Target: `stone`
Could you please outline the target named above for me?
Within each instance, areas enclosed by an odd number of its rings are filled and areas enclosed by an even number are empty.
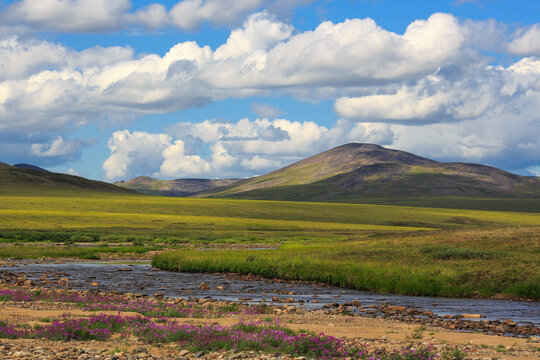
[[[18,351],[14,352],[12,356],[15,357],[21,357],[31,355],[27,352],[21,351]]]
[[[188,353],[189,355],[189,351],[187,350],[182,350],[177,354],[182,357],[183,357],[187,355]]]
[[[201,282],[199,286],[199,289],[202,290],[206,290],[210,289],[210,286],[204,282]]]
[[[296,306],[292,305],[288,306],[287,305],[286,309],[289,313],[296,312],[297,309]]]
[[[482,318],[483,316],[479,314],[462,314],[463,319],[464,318],[475,319]]]
[[[134,354],[148,354],[148,349],[144,347],[140,347],[140,348],[133,349],[131,353]]]

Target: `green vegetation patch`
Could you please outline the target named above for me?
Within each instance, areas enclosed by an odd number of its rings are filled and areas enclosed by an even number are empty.
[[[127,254],[137,254],[146,253],[150,251],[162,249],[162,247],[152,246],[105,246],[87,247],[65,246],[5,246],[0,248],[0,258],[21,259],[50,258],[75,258],[100,260],[100,253]]]
[[[502,257],[503,253],[494,251],[467,249],[436,245],[429,246],[423,247],[419,250],[422,254],[426,254],[434,259],[447,260],[454,259],[489,259],[497,257]]]
[[[188,272],[230,272],[259,274],[265,277],[324,282],[329,284],[376,292],[429,296],[470,297],[487,297],[497,295],[540,299],[540,276],[538,258],[537,228],[511,229],[454,231],[434,234],[366,237],[361,240],[345,240],[337,242],[302,243],[298,242],[287,243],[275,250],[214,251],[210,253],[190,249],[174,251],[157,255],[153,261],[153,265],[164,269]],[[475,248],[465,247],[470,241]]]

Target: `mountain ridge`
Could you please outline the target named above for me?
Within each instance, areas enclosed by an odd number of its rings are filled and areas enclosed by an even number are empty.
[[[388,149],[378,145],[350,143],[325,151],[264,175],[239,182],[226,187],[212,189],[195,195],[199,197],[227,197],[249,199],[307,201],[339,201],[347,197],[360,200],[372,197],[397,196],[481,196],[540,197],[540,179],[516,175],[487,165],[457,162],[442,163],[400,150]]]
[[[196,193],[218,187],[229,185],[242,179],[206,179],[190,178],[167,180],[162,180],[156,179],[146,176],[138,176],[138,177],[125,181],[119,181],[114,183],[114,185],[141,193],[151,195],[177,196],[182,197],[189,196]]]

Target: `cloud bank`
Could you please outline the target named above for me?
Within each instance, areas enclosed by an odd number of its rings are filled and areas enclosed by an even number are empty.
[[[209,0],[185,0],[179,1],[168,10],[162,3],[152,3],[136,10],[132,10],[132,3],[128,0],[21,0],[8,5],[0,14],[0,19],[3,24],[22,27],[40,31],[50,31],[72,33],[95,33],[116,32],[140,28],[152,30],[168,27],[174,27],[188,31],[194,30],[207,23],[217,26],[234,26],[240,24],[246,16],[263,8],[267,8],[271,13],[285,16],[296,7],[313,2],[313,0]]]
[[[0,132],[14,134],[40,133],[48,135],[39,142],[21,135],[16,145],[30,155],[43,158],[60,156],[56,149],[68,130],[90,123],[127,123],[147,114],[164,113],[202,107],[210,103],[227,99],[272,96],[291,96],[312,101],[331,99],[340,120],[332,127],[323,127],[314,123],[274,119],[281,115],[279,109],[256,103],[251,110],[261,117],[275,120],[240,121],[236,125],[224,122],[186,123],[186,133],[153,134],[127,131],[114,133],[109,144],[111,155],[102,166],[108,179],[115,179],[139,172],[165,176],[225,176],[260,172],[341,143],[351,141],[377,142],[442,159],[490,162],[499,166],[514,166],[518,169],[535,168],[540,162],[540,140],[537,136],[540,110],[540,54],[537,44],[539,24],[508,34],[503,26],[494,22],[461,21],[449,14],[435,13],[426,19],[412,22],[402,34],[387,31],[370,19],[350,19],[340,23],[324,22],[311,31],[300,32],[271,13],[264,11],[248,15],[241,26],[233,29],[225,42],[215,48],[189,41],[176,44],[164,55],[137,55],[130,47],[97,47],[77,51],[55,43],[15,34],[0,35]],[[111,31],[126,23],[158,28],[175,21],[178,27],[191,29],[214,18],[215,12],[223,12],[223,22],[233,23],[261,6],[270,7],[270,2],[251,0],[239,1],[225,9],[227,2],[215,0],[183,0],[167,10],[155,3],[133,12],[128,0],[104,1],[88,10],[89,1],[25,0],[10,4],[0,15],[9,17],[14,24],[42,28],[72,32]],[[518,58],[505,66],[491,64],[482,51],[495,49]],[[503,43],[495,46],[492,34],[505,34]],[[342,133],[344,122],[357,137]],[[186,9],[194,16],[184,17]]]
[[[131,132],[127,130],[115,132],[109,141],[110,156],[102,165],[108,180],[125,179],[144,174],[161,178],[206,177],[248,177],[254,174],[261,174],[289,164],[317,152],[348,142],[368,142],[386,144],[392,143],[394,135],[388,125],[382,124],[355,123],[343,120],[330,129],[308,121],[303,123],[284,119],[260,119],[250,120],[246,118],[235,122],[225,122],[221,120],[206,121],[199,123],[180,122],[170,127],[167,134],[157,134],[145,132]]]

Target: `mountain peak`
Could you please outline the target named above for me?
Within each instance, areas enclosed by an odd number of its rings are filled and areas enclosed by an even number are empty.
[[[363,143],[348,143],[334,148],[302,160],[278,170],[209,193],[210,196],[229,196],[238,197],[238,194],[246,194],[247,198],[327,201],[336,199],[340,196],[346,198],[362,196],[379,196],[402,195],[415,196],[421,194],[442,195],[533,194],[540,193],[540,182],[531,181],[498,169],[472,164],[442,163],[403,151],[390,149],[375,144]]]

